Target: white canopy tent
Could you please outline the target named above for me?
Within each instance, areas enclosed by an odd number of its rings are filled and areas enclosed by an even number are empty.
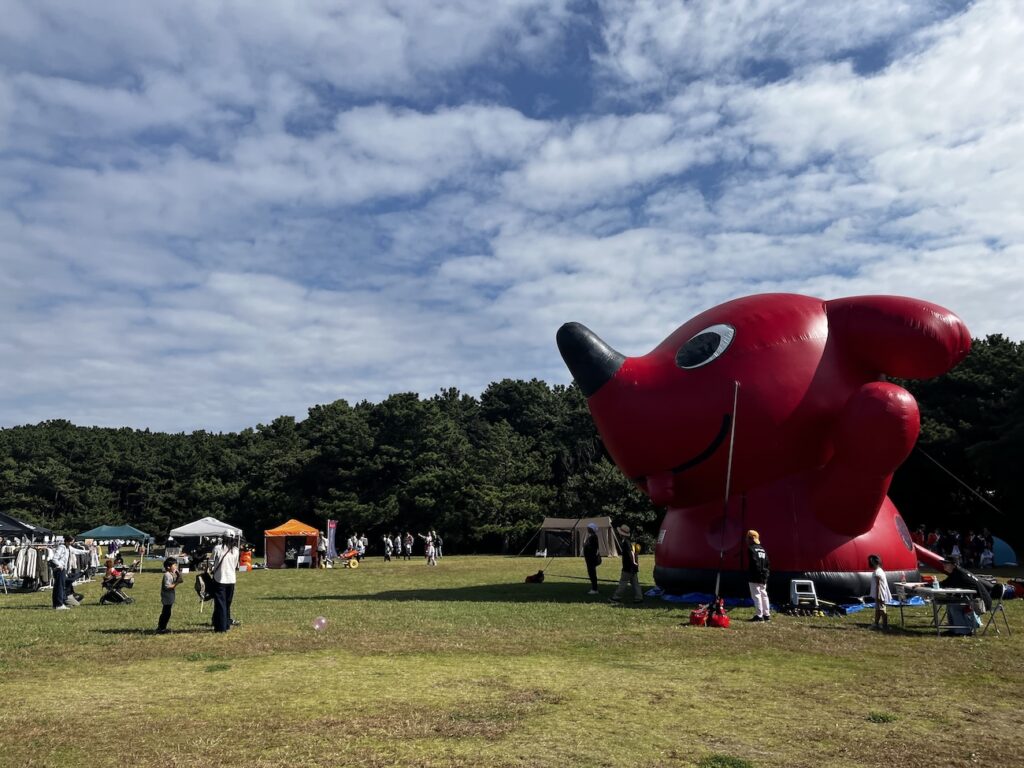
[[[241,537],[242,533],[241,529],[211,517],[204,518],[171,530],[169,535],[174,538],[232,536]]]

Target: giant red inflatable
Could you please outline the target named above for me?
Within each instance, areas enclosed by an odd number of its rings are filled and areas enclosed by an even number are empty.
[[[948,371],[968,354],[971,338],[963,322],[950,311],[925,301],[893,296],[863,296],[826,301],[801,295],[765,294],[730,301],[690,319],[647,355],[625,358],[579,323],[564,324],[556,336],[560,352],[584,394],[606,447],[619,468],[659,506],[667,507],[655,554],[655,581],[669,593],[712,590],[721,565],[723,593],[747,594],[744,530],[757,529],[773,566],[771,589],[787,594],[791,578],[813,578],[820,595],[840,598],[869,592],[867,554],[879,553],[890,578],[916,578],[918,556],[904,521],[886,494],[894,471],[913,449],[920,427],[917,403],[909,393],[884,377],[927,378]]]

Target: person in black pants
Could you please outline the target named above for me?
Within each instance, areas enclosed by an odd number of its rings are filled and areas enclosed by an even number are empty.
[[[73,537],[65,536],[62,542],[57,544],[52,552],[49,563],[50,568],[53,579],[52,602],[53,608],[59,610],[67,610],[66,599],[66,579],[70,556],[72,552],[79,553],[85,551],[71,548]]]
[[[597,575],[596,568],[601,564],[602,560],[599,549],[598,530],[596,523],[591,523],[587,525],[588,532],[583,547],[583,552],[588,574],[591,584],[591,589],[587,594],[594,595],[599,594],[598,590]]]
[[[235,587],[238,558],[238,539],[228,536],[224,542],[215,547],[211,555],[213,566],[211,573],[212,578],[214,606],[212,621],[214,631],[221,632],[227,631],[238,622],[232,620],[231,609]]]
[[[167,632],[167,628],[175,600],[175,592],[177,584],[181,582],[181,578],[178,572],[177,558],[171,557],[164,560],[164,573],[161,588],[161,595],[162,611],[158,623],[157,633],[163,634]]]

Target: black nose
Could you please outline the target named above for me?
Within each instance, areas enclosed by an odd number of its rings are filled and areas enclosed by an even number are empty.
[[[561,356],[586,397],[593,395],[619,370],[626,358],[604,342],[588,328],[579,323],[571,322],[563,325],[557,332],[556,339]]]

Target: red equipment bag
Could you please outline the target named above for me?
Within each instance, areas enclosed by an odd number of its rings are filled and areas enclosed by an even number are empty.
[[[708,612],[706,607],[701,606],[696,609],[692,610],[689,617],[689,621],[690,625],[699,626],[706,626],[708,618]]]
[[[730,619],[728,615],[724,613],[714,613],[707,618],[707,625],[710,626],[722,628],[728,628],[730,625]]]

